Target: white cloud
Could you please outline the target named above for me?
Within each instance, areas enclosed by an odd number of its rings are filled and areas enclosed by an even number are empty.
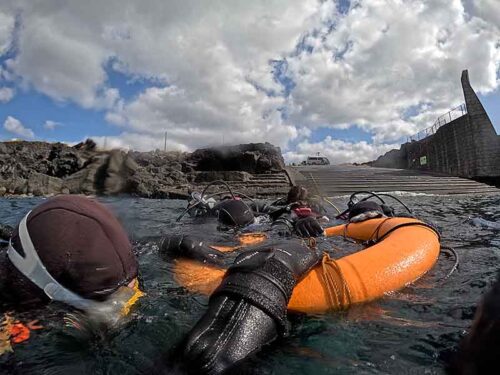
[[[500,12],[498,0],[473,0],[472,3],[473,13],[474,11],[475,15],[482,18],[493,25],[500,27]]]
[[[7,50],[11,45],[15,22],[15,18],[13,14],[5,13],[0,10],[0,56],[7,51]]]
[[[365,141],[357,142],[348,142],[332,138],[328,136],[321,142],[312,143],[305,141],[298,144],[295,150],[284,153],[285,160],[290,163],[300,163],[309,156],[315,156],[319,151],[320,155],[328,157],[331,164],[338,164],[359,162],[358,163],[370,161],[375,159],[379,156],[394,148],[399,148],[399,144],[370,144]]]
[[[61,123],[49,120],[48,120],[43,124],[43,128],[47,130],[53,131],[54,130],[58,127],[62,126],[62,124]]]
[[[14,90],[8,87],[0,87],[0,103],[6,103],[10,101],[14,96]]]
[[[34,138],[34,132],[29,128],[24,127],[24,125],[17,119],[11,116],[8,116],[5,121],[4,124],[4,129],[12,133],[28,139]]]
[[[305,40],[313,47],[312,52],[306,51],[288,59],[289,71],[296,85],[289,100],[293,109],[292,122],[301,122],[311,127],[329,124],[333,127],[356,123],[366,130],[376,134],[376,140],[393,140],[433,124],[426,121],[420,121],[421,117],[405,117],[405,111],[429,101],[425,111],[432,119],[463,101],[460,85],[460,76],[462,69],[468,68],[475,88],[484,93],[490,92],[499,86],[496,74],[500,60],[500,49],[497,44],[500,39],[500,34],[495,24],[486,22],[482,19],[468,16],[459,0],[441,1],[419,1],[374,0],[370,1],[358,1],[346,16],[334,18],[335,28],[322,29]],[[500,7],[491,5],[497,0],[476,1],[483,5],[485,10],[500,16]]]
[[[129,104],[119,113],[113,114],[118,119],[125,118],[130,127],[136,132],[162,138],[165,131],[174,140],[181,145],[192,148],[218,144],[223,141],[234,143],[268,141],[284,146],[288,140],[297,137],[297,129],[293,126],[285,124],[277,111],[273,110],[277,99],[268,97],[253,90],[256,98],[250,98],[255,104],[239,103],[233,97],[228,96],[225,105],[217,105],[210,100],[196,99],[191,92],[172,86],[164,88],[149,88],[133,102]]]
[[[105,2],[8,0],[0,5],[0,19],[13,20],[16,14],[19,18],[17,54],[1,69],[0,76],[8,77],[60,101],[72,101],[85,108],[104,109],[106,122],[122,127],[123,134],[108,141],[135,148],[156,148],[166,130],[171,143],[184,150],[212,144],[266,141],[285,147],[289,141],[307,139],[315,127],[347,128],[355,124],[373,134],[374,143],[390,142],[430,125],[437,116],[463,101],[459,80],[462,69],[469,68],[473,86],[485,94],[499,87],[497,72],[500,63],[499,30],[500,8],[495,0],[468,0],[469,5],[465,10],[460,0],[353,0],[351,8],[346,14],[339,14],[333,1],[302,0],[246,1],[151,1],[140,3],[130,0],[110,0]],[[110,83],[106,69],[114,69],[131,78],[151,82],[146,88],[126,101]],[[285,61],[281,74],[294,83],[287,88],[275,78],[273,61]],[[12,31],[0,37],[0,45],[11,43]]]
[[[282,121],[279,109],[285,103],[281,95],[282,87],[273,79],[271,60],[281,58],[294,49],[304,30],[309,28],[317,11],[322,5],[316,0],[233,2],[217,1],[213,2],[153,1],[140,5],[134,1],[111,0],[106,2],[83,3],[75,1],[66,3],[20,1],[14,6],[20,10],[22,26],[19,37],[19,52],[10,67],[10,71],[22,79],[25,84],[58,100],[71,100],[87,108],[111,108],[105,119],[111,123],[128,127],[129,132],[142,132],[154,137],[167,130],[176,142],[191,148],[216,143],[222,138],[242,142],[265,140],[284,145],[297,134],[296,126]],[[149,87],[131,102],[123,103],[117,95],[105,95],[110,91],[104,66],[111,66],[133,77],[144,77],[163,84],[158,87]]]
[[[109,136],[85,137],[88,138],[92,138],[100,149],[111,149],[116,148],[127,149],[131,149],[139,151],[148,151],[158,149],[163,151],[165,144],[164,135],[160,135],[156,136],[125,132],[118,136]],[[185,152],[189,151],[189,148],[172,140],[167,138],[167,151],[178,151]]]

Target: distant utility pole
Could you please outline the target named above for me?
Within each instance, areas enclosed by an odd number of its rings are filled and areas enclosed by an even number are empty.
[[[164,150],[166,153],[167,147],[167,131],[165,131],[164,136]]]
[[[104,140],[104,142],[103,149],[106,150],[107,142],[107,138],[105,135]]]

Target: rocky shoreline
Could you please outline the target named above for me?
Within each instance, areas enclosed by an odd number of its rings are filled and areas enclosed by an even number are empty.
[[[18,195],[48,196],[60,194],[106,195],[110,196],[123,194],[140,197],[153,198],[185,198],[190,191],[203,189],[208,183],[219,180],[225,180],[236,190],[245,194],[264,197],[282,194],[287,191],[291,183],[286,172],[284,161],[279,148],[267,143],[248,144],[202,149],[189,153],[153,151],[149,152],[125,151],[116,149],[103,151],[97,149],[95,143],[90,139],[74,146],[58,143],[16,141],[0,142],[0,196]]]

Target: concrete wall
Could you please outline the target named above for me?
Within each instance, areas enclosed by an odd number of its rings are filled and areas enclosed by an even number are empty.
[[[403,165],[410,169],[419,169],[444,173],[452,175],[470,178],[500,177],[500,138],[497,134],[487,114],[470,84],[467,71],[463,71],[462,76],[462,85],[468,113],[440,127],[435,134],[422,140],[403,144],[399,150],[392,151],[373,162],[372,166],[391,166],[398,169]]]

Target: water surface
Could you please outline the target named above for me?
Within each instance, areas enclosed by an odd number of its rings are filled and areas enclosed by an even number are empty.
[[[348,312],[314,316],[293,316],[291,336],[281,340],[257,355],[239,372],[261,374],[441,374],[446,360],[470,325],[478,301],[495,279],[500,252],[500,196],[407,196],[401,198],[422,218],[438,227],[442,233],[443,244],[454,247],[460,257],[460,267],[448,280],[440,281],[453,264],[452,260],[442,256],[434,269],[415,284],[380,300],[352,308]],[[156,359],[173,348],[189,330],[206,309],[208,298],[189,294],[172,279],[172,264],[158,255],[156,247],[149,243],[140,243],[135,246],[139,257],[142,283],[147,294],[134,311],[131,321],[119,330],[84,339],[63,324],[63,317],[70,311],[59,305],[13,314],[23,321],[39,319],[45,328],[34,333],[29,341],[14,347],[14,353],[0,356],[0,372],[26,374],[139,374],[151,367]],[[215,224],[200,225],[188,219],[179,224],[174,221],[186,205],[184,201],[114,198],[101,200],[113,209],[125,226],[132,240],[172,233],[215,234]],[[0,199],[0,223],[15,225],[24,214],[43,200],[39,198]],[[335,256],[354,249],[343,241],[321,240],[321,246],[328,248],[333,244],[344,249]],[[347,198],[336,198],[333,202],[344,207]]]

